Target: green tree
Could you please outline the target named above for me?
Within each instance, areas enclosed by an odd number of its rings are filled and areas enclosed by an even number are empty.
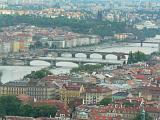
[[[33,115],[33,110],[34,110],[32,106],[28,104],[23,105],[23,103],[20,107],[20,114],[21,116],[25,116],[32,117]]]
[[[14,96],[1,96],[0,99],[0,110],[2,113],[0,114],[5,115],[18,115],[19,113],[19,108],[21,104],[19,100]]]
[[[44,77],[52,74],[49,70],[45,69],[41,69],[43,70],[36,71],[32,71],[31,74],[29,74],[23,77],[26,78],[38,79],[42,79]]]
[[[128,58],[128,64],[132,64],[133,62],[133,56],[132,52],[130,52]]]
[[[98,70],[103,68],[103,65],[98,64],[96,65],[84,65],[77,67],[79,68],[74,68],[70,71],[72,72],[76,72],[74,73],[81,72],[86,72],[91,73],[95,71],[99,71]]]
[[[142,52],[138,51],[134,53],[130,52],[128,58],[128,64],[136,63],[139,62],[143,62],[149,60],[149,56],[146,55]]]
[[[70,30],[77,33],[90,34],[94,34],[102,36],[102,37],[112,35],[115,33],[128,32],[125,30],[126,24],[125,22],[110,22],[106,20],[107,21],[97,21],[92,19],[88,20],[80,19],[81,20],[75,19],[69,19],[66,17],[49,18],[45,17],[38,16],[32,15],[0,15],[0,21],[3,21],[1,22],[0,23],[0,27],[4,27],[16,25],[23,23],[29,24],[30,25],[34,25],[40,27],[54,27],[52,28],[59,27],[68,27],[72,29]],[[39,41],[39,38],[35,37],[32,38],[37,41],[37,38]]]
[[[107,105],[112,103],[112,98],[105,98],[100,101],[100,105]]]
[[[42,106],[38,106],[34,108],[33,116],[36,117],[43,117],[41,116],[46,117],[51,117],[49,116],[55,117],[57,110],[58,109],[54,106],[46,105],[40,105]]]

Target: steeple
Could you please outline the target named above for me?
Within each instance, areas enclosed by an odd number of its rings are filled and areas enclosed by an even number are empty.
[[[146,115],[144,108],[144,100],[143,97],[140,105],[141,107],[141,114],[140,112],[141,116],[141,120],[145,120],[145,113]]]

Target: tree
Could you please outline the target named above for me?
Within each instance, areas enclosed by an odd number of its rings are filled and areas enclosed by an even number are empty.
[[[132,64],[133,62],[133,57],[132,50],[129,54],[128,59],[128,64]]]
[[[140,113],[132,120],[142,120],[142,114]],[[149,116],[149,115],[146,111],[145,116],[145,120],[153,120],[153,118]]]
[[[100,101],[100,105],[107,105],[112,103],[112,98],[105,98]]]
[[[41,116],[46,117],[51,117],[49,116],[55,117],[57,110],[58,109],[54,106],[46,105],[40,105],[42,106],[38,106],[34,108],[34,110],[33,114],[34,112],[33,116],[36,117],[43,117]]]
[[[84,65],[77,67],[79,68],[74,68],[70,71],[72,72],[76,72],[75,73],[84,71],[90,73],[95,72],[93,71],[97,71],[102,68],[103,68],[103,65],[95,64],[97,65]]]
[[[35,106],[37,107],[32,106],[29,104],[23,104],[14,96],[1,96],[0,99],[0,116],[7,116],[5,115],[12,116],[19,116],[40,117],[51,117],[49,116],[55,117],[57,110],[58,109],[54,106],[47,105]]]
[[[0,99],[0,110],[2,113],[0,114],[5,115],[18,115],[19,113],[19,108],[21,104],[19,100],[14,96],[1,96]]]
[[[32,71],[31,74],[29,74],[23,77],[25,78],[29,78],[32,79],[30,78],[35,79],[42,79],[44,77],[52,74],[49,70],[43,69],[42,70],[36,71]]]
[[[139,62],[143,62],[149,60],[149,56],[146,55],[142,52],[138,51],[134,53],[130,52],[128,58],[128,64],[136,63]]]
[[[25,116],[32,117],[33,115],[33,110],[34,110],[32,106],[28,104],[23,105],[23,103],[20,107],[20,114],[21,116]]]

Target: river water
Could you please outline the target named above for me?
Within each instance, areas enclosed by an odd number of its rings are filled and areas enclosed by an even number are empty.
[[[41,61],[33,61],[32,63],[31,61],[31,66],[0,66],[0,72],[1,70],[3,74],[1,80],[4,84],[5,83],[9,81],[18,80],[22,78],[23,78],[23,76],[28,74],[32,72],[30,71],[34,71],[39,70],[48,66],[49,64],[47,62]],[[95,50],[95,51],[106,52],[122,52],[129,53],[130,51],[134,52],[138,51],[138,50],[143,52],[147,54],[149,54],[153,52],[158,50],[158,45],[156,44],[144,44],[144,46],[142,47],[140,47],[140,44],[136,43],[138,44],[134,43],[136,44],[129,44],[123,45],[119,44],[119,45],[110,46],[106,45],[106,44],[94,47],[91,48]],[[54,74],[69,73],[70,69],[74,67],[77,67],[77,64],[64,62],[62,62],[57,64],[58,67],[54,69],[51,69],[51,70]],[[90,56],[92,57],[90,58],[95,59],[101,59],[101,56],[96,54],[94,54]],[[112,55],[109,55],[105,58],[116,60],[116,56]],[[83,54],[77,54],[76,57],[85,57],[85,55]],[[63,55],[63,57],[69,57],[71,56],[66,55]],[[39,66],[40,65],[42,66]]]

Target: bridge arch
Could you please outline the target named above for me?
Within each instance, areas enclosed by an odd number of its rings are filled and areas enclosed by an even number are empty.
[[[105,59],[112,59],[110,60],[114,59],[117,59],[118,55],[114,54],[109,53],[111,54],[106,54],[105,57]]]
[[[29,61],[29,65],[34,66],[50,66],[52,64],[48,61],[44,60],[31,60],[33,61]]]
[[[98,53],[92,53],[91,55],[90,53],[90,58],[95,59],[102,59],[102,55]]]
[[[85,53],[75,53],[75,57],[80,58],[87,58],[87,54]]]

